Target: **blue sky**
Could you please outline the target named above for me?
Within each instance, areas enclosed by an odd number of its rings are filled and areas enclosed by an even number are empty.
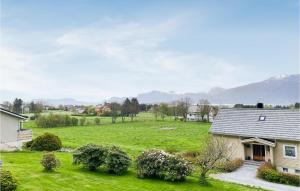
[[[0,58],[2,83],[0,87],[0,100],[11,99],[17,96],[29,100],[33,98],[61,98],[70,97],[87,101],[99,101],[114,96],[134,96],[141,93],[153,90],[174,91],[179,93],[209,91],[210,88],[218,86],[228,88],[262,80],[277,75],[299,73],[299,19],[299,2],[295,0],[284,1],[280,0],[240,0],[206,1],[202,0],[188,1],[128,1],[57,0],[29,1],[1,0],[1,53]]]

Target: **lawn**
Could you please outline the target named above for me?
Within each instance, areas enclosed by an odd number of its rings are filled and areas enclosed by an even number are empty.
[[[201,147],[201,143],[208,135],[208,130],[210,126],[210,123],[200,123],[192,122],[186,123],[178,121],[160,121],[149,120],[145,121],[139,121],[120,123],[113,124],[109,123],[103,124],[101,125],[69,127],[49,128],[36,128],[32,123],[23,125],[28,128],[32,128],[34,136],[35,137],[44,133],[47,132],[53,133],[59,136],[62,140],[64,147],[68,147],[75,148],[84,144],[93,143],[107,145],[117,145],[131,154],[135,156],[140,152],[146,149],[155,148],[159,148],[171,152],[180,152],[197,150]]]
[[[212,190],[216,191],[223,190],[257,190],[257,189],[234,184],[227,183],[211,179],[209,179],[209,185],[205,186],[199,185],[198,178],[196,173],[186,179],[187,181],[179,183],[174,183],[150,179],[137,179],[133,165],[125,176],[117,176],[106,174],[104,169],[100,169],[96,172],[90,172],[77,166],[72,165],[72,154],[65,152],[56,152],[57,157],[61,160],[61,166],[56,172],[48,173],[43,171],[40,162],[43,152],[36,152],[24,151],[22,152],[5,152],[0,154],[3,161],[4,168],[12,171],[18,181],[18,190],[78,190],[82,191],[89,190],[103,190],[114,191],[112,190],[137,191],[145,190],[154,191],[158,190],[171,191],[175,191]],[[118,123],[114,124],[108,123],[109,119],[105,119],[106,123],[96,126],[90,126],[64,127],[44,129],[36,127],[33,121],[24,124],[25,128],[32,128],[35,137],[46,132],[50,132],[59,136],[62,140],[64,147],[75,148],[87,143],[93,143],[105,145],[117,145],[128,152],[130,156],[134,159],[141,151],[152,148],[159,148],[171,152],[182,152],[198,150],[207,136],[210,123],[184,122],[167,119],[166,121],[155,121],[145,114],[136,118],[134,122],[129,122],[129,118],[125,123]]]

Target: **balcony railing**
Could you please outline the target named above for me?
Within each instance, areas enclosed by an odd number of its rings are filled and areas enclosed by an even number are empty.
[[[26,130],[22,129],[24,130],[19,130],[18,133],[18,141],[32,140],[32,130]]]

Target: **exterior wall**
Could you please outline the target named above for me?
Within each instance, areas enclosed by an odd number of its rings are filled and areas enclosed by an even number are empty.
[[[300,143],[298,142],[287,141],[283,141],[277,140],[276,146],[274,149],[274,162],[277,169],[277,170],[282,171],[283,171],[283,168],[288,168],[288,173],[295,173],[295,170],[300,170]],[[298,147],[295,149],[297,150],[296,154],[296,158],[286,158],[284,155],[284,145],[290,145]]]
[[[199,121],[203,119],[201,117],[197,115],[192,113],[188,113],[187,116],[187,120],[190,121]]]
[[[274,165],[274,151],[273,153],[274,148],[269,146],[265,145],[265,161],[268,162],[269,162]]]
[[[0,143],[4,143],[17,141],[18,134],[18,130],[20,130],[20,119],[17,118],[13,116],[0,112]]]
[[[253,158],[252,148],[252,144],[247,144],[249,145],[248,148],[245,144],[245,157],[250,157],[250,160],[254,159]],[[244,161],[244,158],[243,159]]]
[[[243,160],[245,159],[245,152],[244,145],[241,141],[239,137],[229,136],[213,135],[215,137],[221,137],[225,139],[226,143],[228,143],[228,145],[232,148],[231,155],[231,159],[234,159],[239,158]]]

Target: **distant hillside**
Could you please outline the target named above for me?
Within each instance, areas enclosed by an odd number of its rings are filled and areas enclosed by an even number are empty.
[[[292,75],[276,77],[273,77],[263,81],[233,88],[227,89],[219,88],[214,88],[207,93],[202,92],[200,93],[189,93],[181,94],[169,93],[158,91],[153,91],[146,93],[139,94],[137,97],[140,103],[151,103],[170,102],[178,100],[185,97],[190,97],[195,103],[200,99],[208,99],[211,103],[220,104],[233,104],[237,103],[250,104],[254,104],[258,102],[258,101],[270,104],[288,104],[293,103],[299,101],[300,74],[295,74],[297,75]],[[117,97],[113,99],[118,100]]]

